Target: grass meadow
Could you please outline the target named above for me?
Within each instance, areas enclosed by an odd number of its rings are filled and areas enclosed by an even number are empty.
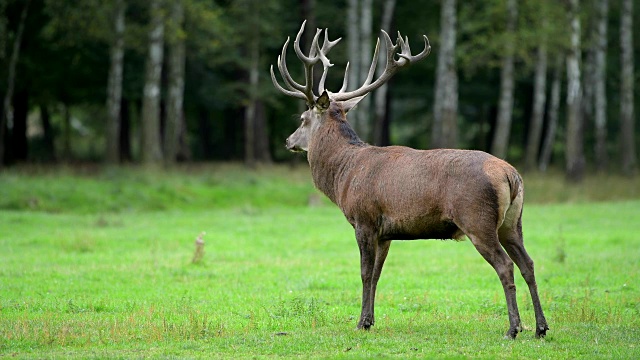
[[[337,209],[314,190],[308,170],[302,163],[299,167],[278,166],[248,170],[236,165],[203,165],[167,170],[88,168],[47,169],[35,167],[12,169],[0,174],[0,358],[342,358],[529,358],[538,359],[589,358],[640,359],[640,182],[617,177],[592,176],[579,186],[567,186],[560,175],[525,174],[526,201],[523,224],[526,247],[534,260],[540,293],[550,328],[546,339],[535,339],[533,311],[525,282],[517,273],[518,300],[525,330],[514,340],[502,339],[509,322],[502,288],[495,273],[468,241],[394,241],[378,289],[375,326],[368,332],[355,330],[360,304],[359,256],[352,229]],[[194,262],[196,236],[204,232],[204,254]]]

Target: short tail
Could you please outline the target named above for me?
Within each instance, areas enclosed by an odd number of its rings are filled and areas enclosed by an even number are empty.
[[[512,168],[506,175],[510,187],[511,199],[512,204],[515,199],[519,193],[524,191],[523,185],[523,181],[520,175],[516,170]]]

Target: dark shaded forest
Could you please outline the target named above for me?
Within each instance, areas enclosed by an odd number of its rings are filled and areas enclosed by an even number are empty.
[[[407,36],[415,53],[422,49],[422,34],[428,37],[432,47],[430,57],[397,73],[387,85],[369,95],[348,116],[362,140],[379,145],[396,144],[428,149],[441,147],[479,149],[506,159],[526,171],[546,171],[550,166],[562,169],[570,180],[578,181],[591,172],[611,172],[636,175],[639,139],[636,118],[638,96],[634,96],[640,40],[634,34],[639,10],[632,0],[491,0],[480,2],[421,0],[403,2],[392,0],[340,0],[319,2],[315,0],[109,0],[0,0],[0,108],[0,167],[33,163],[173,164],[177,162],[242,161],[251,166],[259,163],[286,162],[296,158],[284,148],[284,140],[297,126],[305,101],[286,96],[274,89],[268,69],[277,61],[287,37],[294,38],[303,20],[308,20],[301,46],[307,50],[315,28],[328,28],[331,39],[342,38],[330,55],[334,65],[328,73],[327,89],[339,89],[347,61],[350,65],[350,84],[355,87],[364,81],[380,29]],[[304,79],[302,66],[290,46],[286,61],[294,79]]]

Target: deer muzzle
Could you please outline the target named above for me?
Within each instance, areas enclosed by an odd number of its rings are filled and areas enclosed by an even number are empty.
[[[301,152],[305,151],[304,149],[297,144],[291,139],[293,135],[289,137],[288,137],[285,142],[285,145],[288,150],[292,152]]]

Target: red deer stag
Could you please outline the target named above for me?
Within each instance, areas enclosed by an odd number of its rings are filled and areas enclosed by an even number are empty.
[[[378,57],[379,39],[366,81],[358,90],[347,91],[348,63],[341,89],[335,93],[326,91],[324,87],[328,68],[332,65],[326,55],[340,39],[329,41],[326,29],[322,46],[317,43],[322,30],[317,30],[307,56],[300,50],[300,39],[305,27],[304,22],[294,41],[295,52],[304,65],[306,83],[303,85],[293,80],[287,68],[285,57],[289,40],[285,42],[277,63],[286,88],[279,84],[271,66],[271,76],[275,87],[284,94],[305,100],[309,108],[301,116],[301,125],[285,142],[290,151],[306,151],[315,186],[340,208],[354,229],[360,252],[361,279],[363,288],[361,314],[357,327],[367,329],[374,325],[374,303],[377,283],[392,240],[429,239],[458,239],[466,235],[481,255],[497,272],[505,293],[510,326],[505,336],[513,339],[522,329],[516,298],[513,262],[517,264],[529,288],[536,318],[536,337],[545,337],[548,327],[539,299],[534,272],[534,265],[523,244],[521,219],[523,206],[523,184],[520,175],[510,164],[485,152],[453,149],[420,150],[399,146],[375,147],[361,141],[347,121],[346,115],[363,97],[389,80],[398,69],[426,58],[430,51],[428,39],[424,35],[425,49],[417,55],[412,55],[408,40],[399,35],[395,45],[387,33],[381,31],[387,53],[386,67],[382,75],[373,82]],[[313,68],[320,61],[324,70],[318,84],[318,97],[313,92]]]

